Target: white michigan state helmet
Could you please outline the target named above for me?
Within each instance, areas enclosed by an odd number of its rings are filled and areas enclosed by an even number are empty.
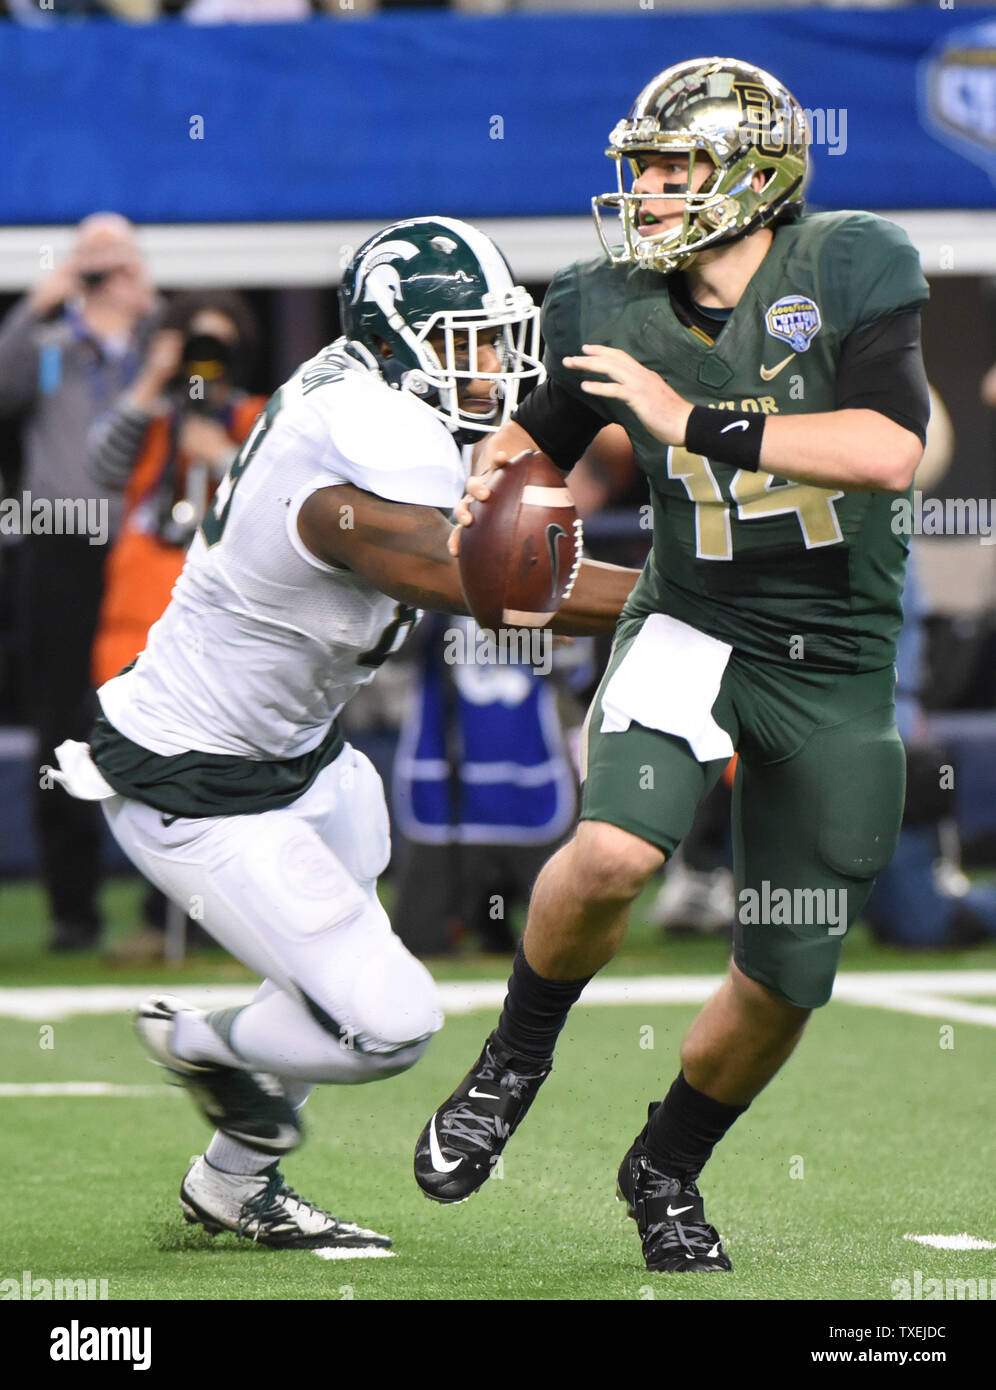
[[[617,162],[618,191],[591,200],[601,245],[614,263],[631,264],[666,273],[682,268],[696,252],[733,241],[780,218],[802,210],[808,155],[807,127],[803,108],[783,84],[763,70],[732,58],[687,60],[660,73],[640,92],[629,116],[612,130],[607,155]],[[637,179],[646,156],[666,153],[688,154],[690,185],[696,160],[706,157],[715,170],[696,193],[683,189],[672,195],[634,193],[627,188],[626,173]],[[663,195],[685,201],[682,222],[655,234],[639,231],[639,210],[644,201],[661,201]],[[607,209],[618,213],[622,221],[623,246],[611,246],[603,220]],[[758,174],[764,177],[763,187],[752,186]]]
[[[444,217],[425,217],[397,222],[374,235],[357,251],[344,275],[340,296],[343,331],[351,341],[362,344],[375,358],[377,367],[391,386],[417,394],[454,431],[475,435],[496,431],[511,416],[523,381],[539,381],[545,374],[539,358],[539,310],[524,287],[515,285],[507,262],[489,237],[465,222]],[[458,391],[461,382],[492,379],[495,405],[490,414],[461,410]],[[478,365],[480,344],[491,344],[498,358],[499,371],[484,371]],[[383,357],[381,344],[389,347],[390,357]]]

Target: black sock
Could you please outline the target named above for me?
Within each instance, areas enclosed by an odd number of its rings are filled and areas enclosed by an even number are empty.
[[[748,1106],[734,1106],[716,1101],[691,1086],[685,1078],[683,1072],[679,1072],[664,1101],[654,1108],[645,1130],[644,1143],[657,1165],[670,1175],[693,1179],[698,1176],[717,1143]]]
[[[557,1038],[563,1027],[570,1009],[591,977],[575,980],[550,980],[536,974],[526,960],[521,942],[517,949],[502,1013],[496,1030],[502,1044],[515,1055],[546,1060],[552,1056]]]

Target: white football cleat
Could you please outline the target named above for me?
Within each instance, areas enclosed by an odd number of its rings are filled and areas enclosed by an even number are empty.
[[[181,1185],[180,1202],[187,1224],[201,1224],[211,1235],[227,1229],[260,1245],[278,1249],[307,1249],[334,1252],[336,1258],[359,1258],[391,1255],[391,1238],[343,1221],[302,1198],[287,1185],[275,1162],[257,1176],[235,1175],[219,1171],[202,1156],[195,1159]]]

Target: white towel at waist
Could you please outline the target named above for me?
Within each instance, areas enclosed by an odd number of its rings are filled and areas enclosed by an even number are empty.
[[[731,757],[735,751],[729,734],[717,724],[711,713],[733,647],[667,615],[650,614],[609,681],[602,698],[602,732],[624,731],[632,722],[686,739],[696,759],[702,762]]]
[[[79,799],[94,801],[106,799],[116,794],[92,761],[88,743],[67,740],[55,748],[55,754],[62,772],[51,772],[52,779],[62,784],[69,793]]]

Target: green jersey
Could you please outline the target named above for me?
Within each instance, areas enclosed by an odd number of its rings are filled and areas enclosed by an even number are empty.
[[[583,342],[618,347],[666,379],[681,396],[699,406],[773,414],[828,412],[836,408],[836,369],[844,340],[889,315],[920,308],[929,295],[916,252],[900,227],[869,213],[810,213],[776,230],[771,247],[716,340],[676,316],[663,275],[597,260],[573,265],[556,275],[544,302],[543,321],[549,375],[606,420],[624,425],[650,486],[654,548],[627,606],[626,617],[665,612],[753,656],[838,671],[874,670],[893,663],[901,620],[901,599],[908,541],[893,530],[895,494],[817,487],[733,467],[657,441],[621,401],[590,396],[580,390],[581,376],[563,367],[561,358],[578,353]]]

